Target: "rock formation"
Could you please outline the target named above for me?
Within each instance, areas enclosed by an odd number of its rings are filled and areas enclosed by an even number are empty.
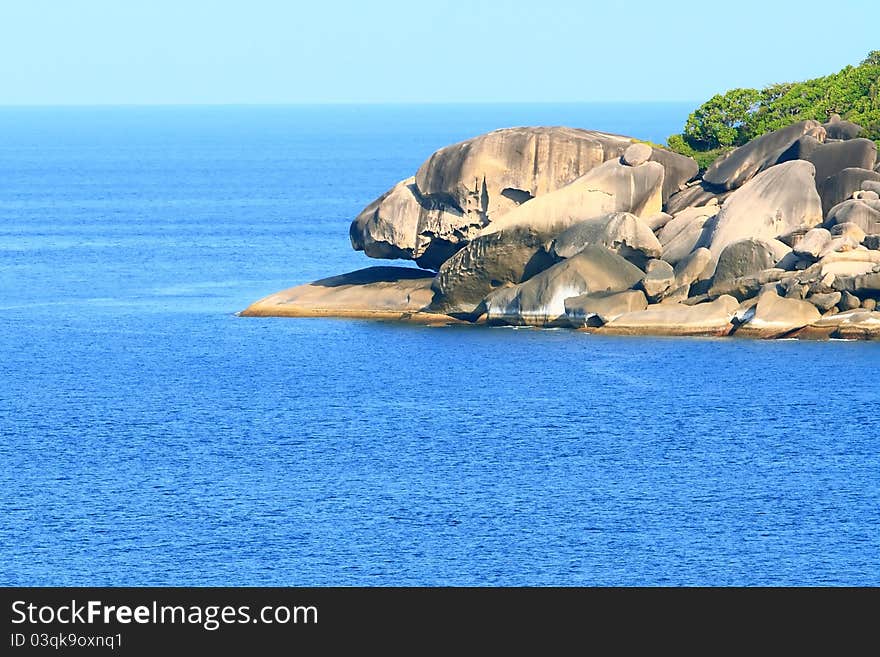
[[[368,205],[350,224],[351,246],[371,257],[412,260],[424,268],[373,267],[289,289],[253,303],[243,315],[331,316],[394,319],[432,323],[462,322],[572,328],[612,335],[656,335],[880,339],[880,180],[875,143],[859,137],[861,127],[834,117],[825,124],[806,120],[758,138],[716,160],[700,178],[695,161],[629,137],[572,128],[514,128],[499,130],[438,150],[416,172]]]

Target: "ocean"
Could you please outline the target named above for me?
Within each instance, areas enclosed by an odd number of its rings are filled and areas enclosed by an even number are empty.
[[[4,108],[0,118],[0,585],[880,585],[880,431],[877,426],[879,343],[597,337],[563,330],[416,326],[352,320],[236,317],[252,301],[285,287],[378,263],[351,250],[347,225],[365,204],[414,171],[435,148],[496,128],[517,125],[567,125],[607,130],[660,142],[681,128],[691,104],[454,106]]]

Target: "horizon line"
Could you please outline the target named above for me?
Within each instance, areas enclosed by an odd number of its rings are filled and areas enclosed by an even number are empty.
[[[108,103],[0,103],[0,109],[57,108],[130,108],[153,107],[157,108],[210,107],[306,107],[411,106],[460,106],[464,105],[483,106],[508,105],[633,105],[641,104],[665,105],[701,103],[694,100],[567,100],[553,101],[501,100],[499,101],[325,101],[283,102],[216,102],[194,103],[182,102]]]

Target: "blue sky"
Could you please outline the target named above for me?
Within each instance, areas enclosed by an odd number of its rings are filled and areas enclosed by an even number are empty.
[[[839,1],[832,3],[742,0],[738,2],[523,0],[494,1],[394,0],[368,2],[251,0],[0,0],[0,104],[105,104],[578,101],[701,100],[725,89],[819,76],[861,61],[870,50],[880,49],[874,0]]]

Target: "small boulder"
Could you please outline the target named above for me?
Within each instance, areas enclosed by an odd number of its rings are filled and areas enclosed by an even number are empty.
[[[719,256],[713,279],[712,288],[722,288],[727,284],[736,279],[750,276],[772,268],[784,257],[790,252],[789,248],[777,240],[767,240],[750,238],[734,242],[725,247]]]
[[[842,119],[838,114],[833,114],[828,122],[823,124],[826,134],[829,139],[847,140],[855,139],[863,130],[862,126],[852,122]]]
[[[631,166],[638,166],[648,161],[651,157],[653,153],[653,148],[647,144],[641,143],[633,143],[631,146],[627,147],[622,156],[622,163]]]
[[[654,148],[650,160],[662,164],[665,171],[662,194],[662,198],[664,205],[675,194],[682,190],[687,182],[695,178],[699,171],[699,166],[694,159],[665,149]]]
[[[848,291],[845,291],[841,293],[841,297],[838,303],[834,304],[839,307],[841,311],[852,310],[859,308],[861,305],[861,300],[855,295]]]
[[[815,228],[808,231],[793,249],[794,254],[801,257],[817,260],[822,252],[827,248],[831,241],[831,234],[827,229],[821,228]]]
[[[832,228],[830,234],[835,237],[843,237],[851,239],[856,244],[860,244],[865,240],[866,235],[863,229],[857,224],[850,222],[844,222],[846,223],[835,224]]]
[[[671,215],[675,215],[690,207],[699,207],[712,204],[719,205],[730,195],[731,191],[722,191],[700,180],[687,185],[680,191],[670,196],[665,205],[664,210]]]
[[[565,314],[570,325],[576,328],[600,326],[624,314],[644,309],[648,306],[646,298],[642,290],[627,290],[620,292],[606,292],[581,295],[565,299],[564,304]]]
[[[675,274],[672,265],[665,261],[655,259],[648,262],[645,269],[646,274],[641,282],[641,286],[650,301],[655,302],[660,300],[664,294],[675,282]]]
[[[841,292],[829,292],[831,293],[812,294],[806,299],[815,306],[816,306],[819,311],[824,313],[836,306],[841,299]]]
[[[780,297],[775,291],[765,289],[760,295],[752,313],[746,313],[745,322],[735,331],[734,336],[768,339],[785,336],[805,327],[820,319],[820,314],[815,305],[806,301]]]

